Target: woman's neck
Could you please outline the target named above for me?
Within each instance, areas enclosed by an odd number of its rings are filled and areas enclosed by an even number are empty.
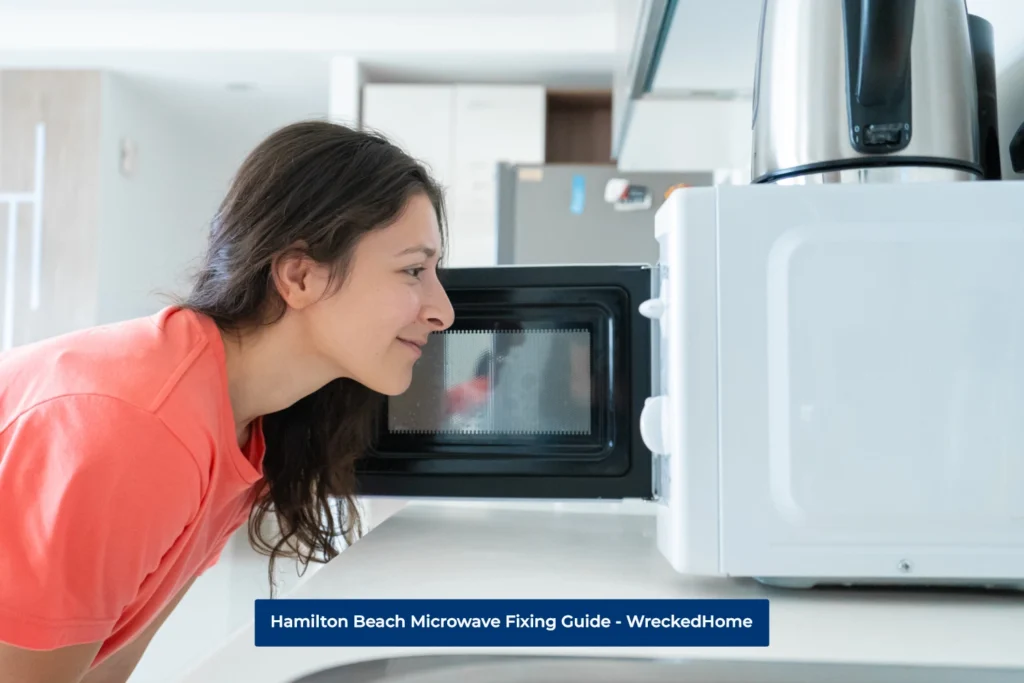
[[[306,350],[303,340],[307,336],[286,317],[274,324],[241,335],[222,333],[225,352],[229,394],[240,447],[248,440],[250,423],[258,417],[283,410],[319,389],[338,376],[310,350]]]

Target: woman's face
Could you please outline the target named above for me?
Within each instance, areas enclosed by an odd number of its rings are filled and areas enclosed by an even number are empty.
[[[440,232],[434,207],[427,196],[418,194],[411,198],[402,214],[392,225],[366,234],[357,245],[343,283],[335,293],[320,300],[303,311],[315,351],[344,377],[351,377],[373,390],[386,395],[397,395],[407,390],[411,382],[413,367],[430,333],[447,329],[453,322],[454,313],[451,304],[438,279],[436,268],[440,251]]]

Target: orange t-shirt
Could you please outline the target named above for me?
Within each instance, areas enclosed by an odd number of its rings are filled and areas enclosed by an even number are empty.
[[[94,666],[138,635],[188,581],[215,563],[229,537],[247,520],[255,487],[261,486],[264,445],[261,421],[256,421],[245,449],[239,449],[228,391],[223,343],[213,320],[173,306],[152,316],[71,333],[0,353],[0,642],[30,649],[47,649],[103,640]]]

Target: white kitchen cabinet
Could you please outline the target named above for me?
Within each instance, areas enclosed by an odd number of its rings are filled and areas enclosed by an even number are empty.
[[[545,159],[546,92],[541,86],[457,86],[455,99],[453,167],[455,180],[450,195],[452,237],[449,260],[450,265],[494,265],[497,261],[497,208],[498,204],[497,165],[501,162],[541,164]]]
[[[545,90],[539,87],[463,86],[457,88],[455,95],[455,144],[454,151],[455,191],[460,210],[493,212],[495,204],[495,165],[501,161],[525,163],[543,163],[545,156]]]
[[[544,86],[516,85],[437,85],[369,84],[364,87],[362,125],[383,132],[414,156],[427,164],[445,187],[449,222],[448,266],[483,266],[496,264],[498,186],[496,182],[498,162],[543,164],[545,158],[546,92]]]
[[[382,133],[426,165],[437,180],[448,187],[452,181],[452,158],[455,90],[452,86],[436,85],[373,84],[364,87],[363,97],[362,126]]]

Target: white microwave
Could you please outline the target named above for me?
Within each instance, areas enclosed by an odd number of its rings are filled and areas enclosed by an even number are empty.
[[[457,316],[452,331],[434,336],[417,367],[409,392],[383,401],[375,446],[357,466],[363,496],[649,500],[657,509],[658,546],[671,565],[682,573],[749,577],[782,585],[911,582],[1024,586],[1024,183],[980,182],[796,186],[760,185],[681,188],[656,213],[657,265],[509,266],[452,270],[444,274]]]
[[[678,572],[753,577],[780,584],[925,582],[1024,585],[1024,184],[1011,181],[888,185],[752,186],[684,190],[673,195],[655,219],[664,268],[655,305],[662,351],[655,394],[643,414],[644,435],[661,473],[658,543]]]

